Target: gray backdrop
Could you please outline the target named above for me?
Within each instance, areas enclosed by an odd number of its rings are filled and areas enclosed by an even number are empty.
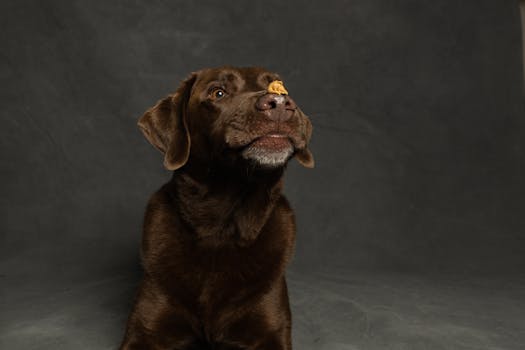
[[[280,73],[295,100],[311,118],[315,127],[312,148],[318,165],[311,171],[292,163],[287,174],[286,191],[297,214],[299,232],[294,269],[369,269],[444,272],[520,272],[525,268],[524,161],[525,126],[518,2],[497,0],[455,1],[388,0],[260,1],[19,1],[0,3],[1,143],[1,273],[4,283],[36,283],[33,293],[46,283],[83,281],[108,275],[138,270],[138,252],[143,211],[149,196],[171,176],[162,168],[161,155],[143,139],[135,124],[138,117],[159,98],[172,91],[188,73],[199,68],[226,64],[265,66]]]

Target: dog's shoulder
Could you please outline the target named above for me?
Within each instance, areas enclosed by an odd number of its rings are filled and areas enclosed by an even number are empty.
[[[169,188],[169,184],[166,184],[154,193],[150,198],[146,207],[144,222],[144,228],[146,232],[159,226],[164,226],[168,227],[173,226],[174,222],[173,222],[176,218],[176,205]]]
[[[171,250],[172,254],[177,252],[174,250],[179,248],[183,242],[180,242],[184,236],[185,229],[180,220],[177,210],[176,202],[170,192],[169,184],[166,184],[153,194],[147,204],[144,219],[143,227],[142,254],[143,260],[149,260],[155,257],[163,256],[166,250]]]

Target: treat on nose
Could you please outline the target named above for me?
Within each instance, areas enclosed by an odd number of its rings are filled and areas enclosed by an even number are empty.
[[[267,90],[269,93],[283,95],[288,95],[288,91],[285,88],[282,81],[278,80],[274,80],[268,85]]]

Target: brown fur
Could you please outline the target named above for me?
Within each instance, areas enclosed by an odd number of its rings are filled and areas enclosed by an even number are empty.
[[[147,139],[164,154],[164,165],[174,171],[172,180],[153,195],[146,209],[142,247],[143,277],[121,349],[291,349],[291,318],[285,279],[285,268],[292,255],[295,237],[294,215],[287,201],[281,193],[284,164],[269,166],[242,156],[242,152],[259,138],[272,133],[285,134],[293,148],[293,156],[306,167],[313,167],[313,158],[307,147],[312,125],[300,109],[260,110],[255,107],[256,101],[266,94],[267,84],[279,77],[260,68],[242,68],[225,67],[198,71],[184,81],[175,94],[160,101],[140,119],[139,124]],[[214,98],[214,86],[226,91],[226,97]],[[265,159],[266,147],[256,151]]]

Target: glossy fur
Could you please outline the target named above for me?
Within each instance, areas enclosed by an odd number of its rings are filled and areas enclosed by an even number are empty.
[[[299,109],[263,110],[254,107],[266,93],[267,84],[279,77],[260,68],[240,68],[224,67],[204,70],[193,74],[181,84],[176,93],[160,101],[140,119],[139,124],[147,139],[164,154],[164,165],[173,171],[173,179],[152,196],[146,209],[142,247],[144,275],[128,323],[121,349],[291,349],[291,318],[285,278],[285,268],[293,253],[295,234],[294,214],[281,192],[284,164],[265,163],[265,153],[272,152],[272,138],[263,139],[265,135],[285,135],[277,144],[277,152],[289,142],[294,157],[306,167],[313,167],[313,158],[307,147],[311,132],[311,123]],[[255,158],[243,154],[250,146],[256,150]],[[215,97],[218,87],[226,93],[222,98]]]

